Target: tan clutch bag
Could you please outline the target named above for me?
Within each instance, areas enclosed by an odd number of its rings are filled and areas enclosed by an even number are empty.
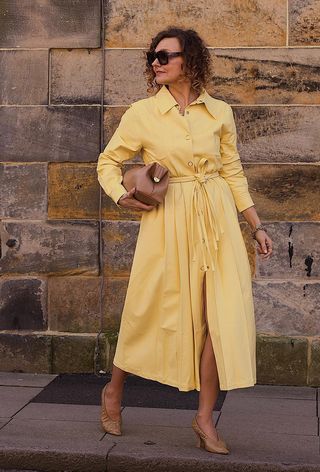
[[[169,182],[169,172],[167,168],[162,166],[156,162],[154,162],[144,166],[133,168],[125,172],[122,183],[128,192],[134,187],[136,188],[134,195],[135,198],[146,204],[155,206],[162,203],[166,194]]]

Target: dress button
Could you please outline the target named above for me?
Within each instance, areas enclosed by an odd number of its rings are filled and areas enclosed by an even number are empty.
[[[188,133],[186,136],[187,141],[188,140],[190,139],[190,135]]]
[[[205,265],[203,266],[201,266],[200,270],[203,271],[205,271],[209,269],[209,266]]]
[[[189,161],[188,164],[190,167],[193,166],[193,162],[191,161]]]

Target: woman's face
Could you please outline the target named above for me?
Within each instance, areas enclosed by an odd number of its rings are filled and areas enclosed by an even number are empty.
[[[170,57],[169,58],[168,64],[162,66],[156,58],[152,64],[152,67],[156,75],[155,79],[158,84],[172,84],[177,82],[183,80],[184,74],[182,69],[184,61],[184,57],[180,56]],[[181,52],[181,47],[178,38],[163,38],[158,44],[155,49],[155,52],[162,50],[169,52]]]

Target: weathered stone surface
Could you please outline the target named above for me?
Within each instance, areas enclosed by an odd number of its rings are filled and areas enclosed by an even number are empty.
[[[50,163],[48,175],[48,218],[99,219],[99,183],[97,178],[96,163],[85,164],[81,163]],[[119,208],[105,193],[102,188],[102,219],[123,220],[140,220],[141,216],[141,212],[137,211],[131,211],[124,208]],[[125,164],[124,169],[124,173],[128,168],[129,164]]]
[[[2,47],[40,47],[44,48],[61,47],[65,48],[78,47],[100,47],[100,0],[94,0],[41,0],[9,0],[1,1],[0,20],[0,40]]]
[[[306,385],[307,379],[307,359],[308,343],[307,339],[295,337],[287,337],[281,336],[277,337],[273,336],[265,336],[259,334],[257,337],[257,382],[262,384],[285,385]]]
[[[0,278],[0,330],[22,330],[26,329],[43,330],[47,328],[47,309],[46,305],[47,291],[47,285],[45,280],[30,278]]]
[[[20,50],[0,50],[0,57],[1,82],[0,93],[0,104],[8,105],[9,104],[38,104],[40,105],[48,103],[48,51],[44,50],[18,51]]]
[[[0,217],[5,218],[45,218],[47,211],[47,191],[46,187],[47,181],[47,165],[35,163],[33,164],[20,164],[0,163]]]
[[[93,222],[62,222],[58,221],[40,222],[21,221],[17,222],[9,221],[1,221],[0,226],[1,247],[2,251],[0,262],[0,274],[28,273],[29,275],[41,273],[68,275],[74,274],[97,275],[98,271],[98,225]]]
[[[285,48],[263,49],[243,49],[215,49],[213,56],[213,66],[214,74],[212,87],[208,87],[208,92],[212,91],[214,96],[230,103],[291,104],[320,104],[320,81],[318,71],[320,64],[320,57],[318,49],[289,49]]]
[[[51,373],[51,336],[47,335],[32,334],[30,333],[26,334],[0,333],[0,370],[6,372]]]
[[[300,165],[293,166],[287,165],[268,165],[256,164],[258,165],[246,165],[245,170],[249,185],[249,190],[256,206],[257,211],[261,219],[267,220],[301,220],[303,221],[310,220],[320,221],[320,208],[319,204],[320,196],[320,166]],[[315,198],[310,198],[313,194]]]
[[[104,280],[104,293],[103,297],[104,317],[105,329],[109,329],[113,328],[118,329],[120,325],[122,312],[126,294],[128,283],[128,278],[114,278],[106,277]]]
[[[142,212],[138,210],[136,211],[123,207],[119,208],[113,201],[113,200],[106,195],[102,189],[103,194],[102,201],[102,218],[106,220],[127,220],[140,221],[142,214]]]
[[[288,2],[289,22],[289,45],[300,45],[304,46],[313,45],[319,45],[320,41],[320,0],[292,0]]]
[[[87,333],[98,332],[100,328],[99,303],[99,298],[101,278],[97,277],[92,277],[73,276],[69,277],[48,277],[48,321],[50,330],[68,332],[85,332]]]
[[[41,107],[0,107],[0,117],[2,136],[0,143],[0,161],[73,161],[80,162],[96,161],[100,147],[100,128],[99,107],[95,106]]]
[[[87,164],[83,163],[50,163],[48,173],[48,218],[74,218],[78,219],[95,218],[99,218],[99,183],[97,179],[96,163]]]
[[[113,221],[103,221],[102,224],[103,251],[104,265],[104,275],[113,276],[121,275],[125,277],[130,274],[131,266],[136,244],[137,236],[139,229],[139,222]]]
[[[143,74],[145,67],[145,60],[143,50],[133,49],[122,50],[120,49],[106,50],[105,67],[105,86],[104,103],[107,105],[127,106],[132,102],[148,96],[147,91],[147,85]]]
[[[104,144],[106,145],[109,141],[118,126],[122,116],[128,107],[124,106],[105,106],[104,109]]]
[[[309,366],[308,377],[308,385],[313,386],[320,386],[320,337],[310,340],[311,346],[311,357]]]
[[[250,107],[238,106],[233,107],[234,114],[237,128],[238,148],[243,162],[289,163],[308,162],[319,162],[320,135],[318,124],[320,120],[320,106],[251,106]]]
[[[320,266],[319,262],[320,254],[320,223],[314,222],[281,222],[277,223],[265,223],[267,230],[273,242],[273,252],[272,256],[269,260],[262,262],[257,257],[257,275],[261,277],[285,278],[287,279],[298,278],[303,279],[306,283],[320,277]]]
[[[70,336],[56,335],[52,337],[52,373],[88,373],[94,371],[94,358],[95,336],[91,335],[84,336],[68,335]]]
[[[253,2],[240,2],[215,0],[210,2],[203,0],[196,2],[189,0],[182,2],[141,2],[137,0],[112,0],[105,3],[106,47],[148,47],[152,37],[161,29],[166,27],[169,18],[171,24],[186,28],[194,28],[196,22],[198,30],[208,46],[274,46],[286,44],[286,2],[282,0],[278,1],[274,0],[268,3],[261,0]],[[218,28],[217,25],[224,25]]]
[[[60,103],[93,104],[100,104],[101,100],[102,86],[102,50],[80,49],[63,49],[59,50],[51,50],[51,80],[50,103],[58,104]]]
[[[317,336],[320,331],[320,282],[314,282],[307,283],[295,281],[284,281],[256,280],[253,284],[255,311],[257,331],[260,333],[276,335],[290,335]]]

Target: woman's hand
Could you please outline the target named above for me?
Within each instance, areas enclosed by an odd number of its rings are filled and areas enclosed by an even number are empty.
[[[138,200],[134,197],[135,188],[132,188],[130,191],[123,195],[122,195],[118,201],[118,205],[135,210],[141,210],[150,211],[155,207],[152,205],[148,205]]]
[[[264,230],[257,230],[256,235],[255,233],[255,238],[258,244],[257,251],[258,253],[261,257],[261,259],[265,260],[269,258],[272,253],[272,241],[271,239]]]

